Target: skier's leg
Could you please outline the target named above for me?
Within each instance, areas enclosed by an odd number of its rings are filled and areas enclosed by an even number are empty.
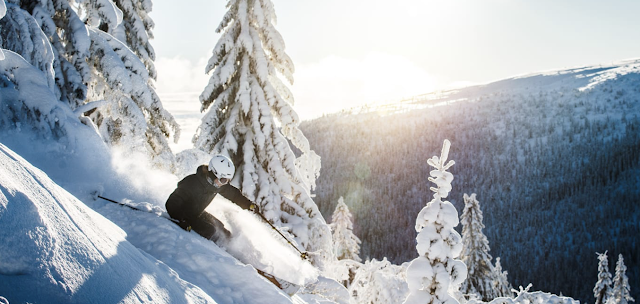
[[[215,242],[226,240],[230,238],[230,232],[223,226],[225,225],[212,215],[204,211],[192,224],[192,229],[205,238],[209,239]]]
[[[215,230],[215,228],[209,223],[200,217],[197,218],[189,221],[191,225],[192,230],[196,232],[202,236],[203,237],[208,239],[214,234]]]
[[[223,223],[213,216],[209,214],[210,218],[209,220],[211,220],[215,228],[215,230],[214,234],[210,239],[214,241],[216,243],[220,245],[222,245],[227,242],[231,239],[231,235],[230,231],[226,229]]]

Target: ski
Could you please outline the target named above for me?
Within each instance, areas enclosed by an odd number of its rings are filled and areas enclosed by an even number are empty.
[[[175,224],[179,226],[179,221],[176,220],[172,218],[157,214],[154,213],[149,211],[140,209],[130,205],[126,204],[98,195],[97,194],[97,198],[99,198],[109,202],[117,204],[121,206],[126,207],[133,210],[147,213],[157,215],[155,216],[160,217],[170,221]]]
[[[278,278],[273,275],[258,269],[256,269],[258,273],[268,280],[269,281],[274,285],[286,293],[290,296],[292,296],[298,292],[302,287],[303,286],[298,285],[282,279]]]

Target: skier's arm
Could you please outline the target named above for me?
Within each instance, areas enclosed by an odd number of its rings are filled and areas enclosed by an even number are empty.
[[[186,220],[187,216],[185,209],[185,201],[188,200],[188,194],[183,188],[177,187],[169,197],[165,205],[167,211],[172,218],[179,220]]]
[[[188,199],[188,192],[179,186],[169,197],[165,205],[168,212],[171,218],[178,220],[178,225],[183,229],[187,231],[191,231],[192,227],[188,219],[188,215],[185,209],[185,203]]]
[[[248,198],[244,197],[240,190],[232,186],[227,184],[227,185],[222,186],[221,190],[219,193],[227,199],[231,201],[239,206],[243,209],[249,209],[253,203]]]
[[[198,200],[192,195],[200,190],[197,186],[199,183],[198,179],[195,174],[186,177],[178,183],[176,188],[168,198],[165,206],[170,216],[175,219],[182,220],[188,220],[196,217],[200,214],[194,214],[194,204]]]

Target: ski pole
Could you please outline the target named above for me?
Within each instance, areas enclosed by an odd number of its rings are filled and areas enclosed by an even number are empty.
[[[308,258],[308,254],[307,252],[303,252],[301,251],[286,237],[272,224],[260,213],[256,212],[264,221],[270,225],[272,229],[276,231],[282,238],[286,240],[289,245],[293,247],[296,251],[300,253],[300,255],[303,260],[307,260]]]
[[[130,208],[130,209],[143,212],[147,212],[147,211],[139,209],[135,207],[125,204],[119,202],[99,195],[97,197],[107,201],[113,203]],[[163,216],[161,216],[177,224],[179,224],[179,221],[172,218],[168,218]]]

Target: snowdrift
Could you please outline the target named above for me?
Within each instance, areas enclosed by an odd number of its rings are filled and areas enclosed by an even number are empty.
[[[559,296],[553,294],[537,291],[536,292],[520,291],[515,298],[510,298],[500,297],[495,299],[488,303],[491,304],[527,304],[534,303],[557,304],[579,304],[580,302],[574,299],[569,297]],[[467,302],[467,304],[476,304],[487,303],[473,299]]]
[[[0,294],[11,303],[178,303],[217,303],[198,287],[179,278],[175,271],[153,258],[141,252],[125,239],[125,233],[115,225],[83,204],[70,194],[50,180],[47,175],[27,162],[0,143],[0,243]]]

